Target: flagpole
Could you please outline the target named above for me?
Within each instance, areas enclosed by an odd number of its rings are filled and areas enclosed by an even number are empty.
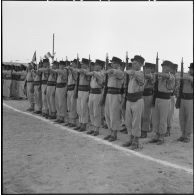
[[[52,63],[54,60],[54,32],[53,35],[53,52]]]

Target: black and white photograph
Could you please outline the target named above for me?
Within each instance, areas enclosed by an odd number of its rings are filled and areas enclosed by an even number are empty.
[[[2,194],[102,194],[194,194],[194,39],[194,1],[50,1],[46,1],[2,1],[1,30],[2,43],[1,74],[1,141],[2,150],[1,157],[2,182],[1,190]]]

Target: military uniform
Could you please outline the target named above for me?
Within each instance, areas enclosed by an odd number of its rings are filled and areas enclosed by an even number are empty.
[[[67,100],[68,116],[68,123],[64,125],[71,127],[75,127],[76,125],[77,109],[76,111],[77,100],[74,96],[74,91],[77,77],[77,73],[74,72],[72,68],[71,68],[68,71],[68,79],[67,96]],[[71,62],[71,67],[74,66],[72,65],[73,63],[76,67],[77,60],[76,59]]]
[[[182,134],[182,136],[177,140],[179,141],[188,142],[190,141],[190,137],[193,130],[193,118],[194,120],[193,113],[193,105],[194,93],[193,88],[194,84],[193,75],[195,73],[190,73],[192,74],[185,74],[183,77],[183,88],[181,96],[181,102],[179,112],[179,117],[180,127]],[[194,65],[195,64],[191,63],[189,68],[193,70],[194,70]]]
[[[108,87],[105,104],[105,117],[108,128],[109,129],[111,134],[105,137],[104,139],[108,139],[110,141],[115,141],[117,138],[117,131],[120,130],[121,130],[121,107],[122,99],[121,90],[124,76],[124,72],[118,67],[117,69],[113,68],[109,70],[107,70],[108,78],[108,82],[107,87]],[[121,66],[122,62],[121,59],[117,58],[118,57],[113,57],[111,62],[120,66]]]
[[[93,70],[90,75],[92,75],[90,83],[90,90],[88,106],[89,108],[89,112],[91,124],[91,130],[86,133],[91,134],[92,134],[95,136],[99,135],[99,129],[101,126],[101,110],[100,101],[102,96],[101,96],[103,84],[104,76],[100,69],[99,71]],[[101,66],[101,68],[104,66],[105,62],[100,60],[96,60],[95,65],[96,66]]]
[[[78,90],[77,107],[77,113],[79,117],[79,122],[81,126],[80,127],[78,130],[81,131],[85,131],[86,129],[86,125],[89,121],[89,117],[88,102],[90,86],[90,76],[87,76],[86,73],[90,71],[87,69],[82,69],[81,67],[81,70],[77,70],[80,72],[79,83]],[[81,64],[83,64],[88,66],[90,60],[83,58]]]
[[[32,66],[33,65],[29,64],[27,73],[26,77],[27,87],[27,96],[30,106],[31,107],[28,109],[26,110],[30,111],[34,111],[34,88],[33,81],[34,83],[33,79]]]
[[[7,65],[5,65],[5,69],[3,71],[4,78],[3,82],[4,80],[3,85],[3,96],[7,98],[10,98],[11,86],[12,80],[11,73],[12,75],[11,66]]]
[[[167,130],[167,119],[170,108],[170,97],[175,85],[175,79],[174,75],[170,73],[170,70],[169,73],[165,72],[160,73],[158,77],[158,90],[157,97],[155,101],[155,105],[152,116],[153,120],[152,118],[153,125],[154,137],[150,142],[151,143],[155,143],[160,144],[164,143],[164,137]],[[173,65],[173,63],[169,61],[164,61],[162,65],[162,67],[164,66],[171,69]]]
[[[170,136],[170,132],[172,131],[173,121],[174,112],[175,102],[175,96],[174,98],[175,94],[175,90],[177,86],[176,87],[177,83],[175,80],[175,86],[173,92],[171,93],[170,102],[170,109],[168,114],[167,123],[167,131],[165,135],[166,136]],[[179,65],[175,64],[174,63],[173,70],[171,71],[174,76],[175,76],[176,71],[178,66]]]
[[[56,84],[57,74],[50,69],[49,70],[49,75],[47,83],[46,93],[47,103],[49,110],[49,118],[52,119],[56,119],[56,111],[55,100],[55,96]],[[54,63],[55,65],[55,62]]]
[[[34,71],[34,89],[35,105],[35,109],[34,113],[39,114],[41,114],[42,110],[42,98],[41,83],[41,76],[42,78],[41,72],[37,71]],[[39,65],[40,67],[40,62]]]
[[[57,112],[57,118],[56,122],[61,123],[65,122],[65,117],[67,117],[67,88],[68,70],[66,69],[58,69],[54,71],[56,71],[58,75],[57,74],[57,79],[55,95],[55,104]],[[63,68],[66,64],[66,62],[62,61],[60,61],[59,64],[59,66],[63,66]]]
[[[144,104],[144,108],[142,117],[141,130],[141,138],[145,138],[147,137],[147,133],[150,132],[150,127],[152,112],[152,106],[153,96],[154,80],[155,82],[154,74],[151,73],[154,72],[155,66],[155,64],[149,63],[145,63],[144,69],[147,69],[143,71],[148,71],[145,74],[145,80],[143,96]]]
[[[134,66],[132,70],[127,70],[126,73],[129,74],[129,80],[127,97],[126,108],[125,122],[129,137],[129,141],[128,142],[123,144],[123,146],[131,146],[131,149],[135,149],[139,147],[139,143],[138,140],[141,135],[141,120],[142,114],[144,107],[144,103],[142,98],[143,94],[144,86],[144,76],[143,72],[139,70],[143,64],[144,62],[144,58],[136,55],[131,61],[134,63],[139,63],[139,67],[140,67],[137,71],[136,69],[135,71]]]
[[[19,74],[20,74],[20,78],[18,82],[18,93],[20,98],[25,99],[26,97],[24,93],[24,89],[25,79],[27,73],[26,72],[26,68],[23,64],[21,67],[21,70]]]
[[[42,94],[42,115],[47,118],[49,114],[49,110],[48,106],[46,93],[47,87],[47,83],[49,75],[49,71],[44,68],[47,68],[49,64],[49,60],[47,59],[43,59],[43,66],[44,70],[43,68],[44,71],[39,70],[41,69],[38,70],[42,72],[41,88]]]

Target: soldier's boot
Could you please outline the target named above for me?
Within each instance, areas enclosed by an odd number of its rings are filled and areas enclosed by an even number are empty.
[[[182,141],[183,142],[185,138],[182,136],[178,138],[177,141]]]
[[[68,122],[63,125],[65,126],[70,126],[70,123]]]
[[[82,124],[80,122],[78,126],[73,129],[76,130],[78,130],[76,131],[80,130]]]
[[[113,131],[113,135],[107,140],[111,142],[117,140],[117,131],[115,131],[117,130]]]
[[[87,130],[86,127],[86,123],[83,123],[80,130],[78,131],[83,132]]]
[[[157,143],[159,140],[159,135],[157,133],[154,138],[153,138],[147,143]]]
[[[56,123],[58,123],[60,119],[59,118],[58,116],[56,120],[53,121]]]
[[[133,141],[134,137],[135,136],[131,135],[129,141],[128,141],[121,145],[124,147],[128,147],[131,146]]]
[[[185,143],[189,143],[190,142],[190,138],[187,138],[187,137],[183,139],[184,144]]]
[[[95,136],[99,135],[99,128],[97,126],[96,128],[93,135]]]
[[[108,135],[103,138],[104,140],[108,140],[111,136],[111,135],[112,134]]]
[[[155,143],[158,145],[162,145],[164,142],[164,135],[162,135],[158,138],[160,139]]]
[[[165,137],[171,136],[170,135],[170,127],[168,127],[167,130],[166,134],[165,132]]]
[[[139,138],[147,138],[147,131],[141,131],[141,137]]]
[[[52,112],[50,118],[51,119],[56,119],[56,115],[55,112]]]
[[[60,115],[58,123],[64,123],[64,118],[65,117],[61,116]]]
[[[134,137],[132,144],[130,147],[131,150],[135,150],[139,148],[139,138],[138,137]]]
[[[87,131],[87,134],[93,134],[94,132],[94,130],[91,130]]]

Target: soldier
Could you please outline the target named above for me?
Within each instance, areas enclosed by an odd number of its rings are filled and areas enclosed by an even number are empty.
[[[86,125],[88,122],[89,118],[88,103],[89,93],[90,85],[89,87],[90,81],[90,76],[87,75],[87,74],[89,71],[89,60],[84,58],[82,58],[81,67],[81,69],[76,69],[74,70],[78,73],[80,73],[79,83],[78,90],[77,107],[77,113],[79,117],[79,123],[78,127],[74,128],[74,130],[77,130],[81,132],[84,131],[86,131]]]
[[[105,114],[106,122],[108,126],[110,133],[108,136],[104,137],[104,139],[109,141],[111,142],[117,140],[117,130],[118,132],[121,128],[121,104],[122,100],[121,93],[122,82],[123,84],[124,73],[121,69],[122,64],[122,60],[121,59],[117,57],[113,57],[111,61],[112,65],[111,63],[112,68],[104,72],[107,74],[108,74],[108,85],[107,83],[108,89],[105,104]]]
[[[34,88],[33,81],[34,83],[33,79],[33,75],[32,70],[33,70],[33,66],[30,62],[28,65],[26,79],[25,79],[27,83],[27,96],[30,106],[27,110],[28,111],[34,111]]]
[[[174,65],[172,62],[168,61],[165,61],[161,64],[162,68],[162,73],[157,73],[158,75],[158,91],[157,96],[155,100],[155,106],[153,110],[152,117],[152,121],[153,125],[154,135],[153,139],[148,142],[151,143],[157,143],[157,145],[163,144],[164,142],[164,138],[167,128],[167,119],[170,108],[170,99],[171,93],[172,93],[175,86],[175,78],[173,74],[172,75],[171,70]]]
[[[100,103],[102,90],[103,84],[103,79],[104,81],[103,75],[101,71],[103,68],[105,64],[105,62],[100,60],[96,60],[94,67],[94,71],[92,71],[86,75],[92,76],[90,83],[90,92],[88,105],[89,107],[89,112],[91,124],[91,129],[86,133],[88,134],[92,134],[95,136],[99,135],[99,129],[101,126],[101,108]]]
[[[172,93],[171,92],[170,109],[168,114],[167,123],[167,130],[165,134],[165,137],[170,136],[170,133],[172,129],[173,123],[174,110],[175,104],[175,99],[174,94],[175,96],[175,91],[177,83],[175,81],[175,87]],[[175,75],[177,71],[178,66],[179,65],[175,64],[174,65],[172,68],[171,72],[175,77]]]
[[[11,74],[12,74],[11,67],[10,65],[4,65],[4,69],[3,71],[4,75],[3,90],[3,96],[7,98],[10,98],[11,86],[12,81]]]
[[[66,63],[65,61],[60,61],[59,64],[59,69],[53,70],[51,70],[57,73],[57,81],[55,95],[55,104],[57,112],[57,120],[56,118],[55,122],[60,123],[64,123],[65,119],[65,118],[67,115],[67,87],[68,71],[69,70],[65,69]]]
[[[18,89],[19,97],[22,99],[26,98],[25,97],[24,90],[23,90],[25,82],[24,84],[25,80],[26,74],[26,67],[23,65],[21,65],[19,75],[20,73],[20,77],[18,85],[19,83],[19,87]]]
[[[48,69],[50,65],[49,64],[49,59],[43,59],[43,68],[39,68],[39,72],[42,72],[41,84],[42,98],[42,116],[48,118],[49,114],[49,109],[48,107],[46,95],[47,83],[49,75],[49,71]]]
[[[68,122],[64,125],[67,126],[72,127],[76,127],[76,119],[77,115],[76,106],[77,101],[75,97],[74,99],[74,90],[76,82],[77,74],[77,73],[73,71],[77,66],[77,59],[74,59],[71,63],[70,67],[68,69],[68,79],[67,96],[67,100],[68,116]]]
[[[186,143],[190,142],[190,137],[193,130],[193,118],[194,120],[193,113],[193,105],[194,93],[193,89],[194,83],[193,76],[194,78],[194,63],[191,63],[189,68],[189,72],[188,74],[184,74],[183,79],[183,86],[181,98],[181,103],[179,111],[179,115],[180,127],[182,134],[180,138],[178,138],[178,141],[186,142]]]
[[[59,65],[57,61],[54,61],[52,67],[48,69],[49,71],[49,77],[48,77],[46,93],[47,103],[49,110],[49,114],[48,118],[51,119],[56,119],[56,112],[55,101],[55,97],[56,83],[57,75],[55,71],[57,68],[58,70]]]
[[[34,113],[37,114],[41,114],[42,112],[42,98],[41,83],[42,76],[40,71],[36,70],[33,71],[34,77],[34,90],[35,106]],[[42,63],[40,60],[39,64],[39,68],[42,68]]]
[[[141,130],[141,137],[139,138],[145,138],[147,137],[147,133],[150,132],[150,126],[152,111],[153,92],[155,78],[153,73],[154,73],[156,64],[146,62],[144,68],[143,66],[144,72],[145,81],[144,88],[143,96],[144,104],[144,109],[142,117]]]
[[[126,143],[123,144],[124,147],[129,147],[130,145],[132,150],[139,148],[139,138],[141,135],[141,118],[144,106],[144,103],[142,98],[144,89],[144,75],[142,71],[141,70],[141,66],[145,65],[144,64],[145,59],[141,56],[137,55],[136,54],[132,60],[131,58],[132,64],[132,70],[128,70],[125,72],[129,75],[128,92],[126,98],[127,98],[126,107],[125,123],[128,131],[129,139]]]

